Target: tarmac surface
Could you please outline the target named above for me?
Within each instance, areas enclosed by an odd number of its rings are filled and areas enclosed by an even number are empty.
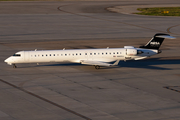
[[[85,120],[176,120],[180,120],[180,32],[180,17],[143,16],[131,14],[113,13],[106,9],[114,6],[123,6],[141,5],[161,5],[162,1],[153,0],[145,1],[129,1],[106,2],[102,1],[80,2],[0,2],[0,82],[0,119],[5,120]],[[103,67],[97,71],[93,66],[87,66],[78,64],[56,63],[50,63],[37,65],[35,64],[17,64],[18,68],[14,69],[3,61],[16,52],[21,50],[48,49],[70,49],[89,48],[122,47],[126,45],[131,45],[137,47],[146,43],[151,39],[153,35],[160,32],[170,34],[178,39],[172,40],[166,39],[161,47],[162,53],[147,59],[136,61],[121,61],[117,67]],[[163,0],[163,5],[173,4],[180,5],[180,0]]]

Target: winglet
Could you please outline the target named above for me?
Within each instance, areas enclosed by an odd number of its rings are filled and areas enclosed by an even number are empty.
[[[113,64],[111,65],[115,66],[118,65],[120,60],[118,60]]]

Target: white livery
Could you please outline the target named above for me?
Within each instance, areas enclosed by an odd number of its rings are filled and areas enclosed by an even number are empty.
[[[25,51],[21,51],[16,53],[5,60],[6,63],[13,66],[15,68],[17,67],[16,64],[21,63],[35,63],[62,62],[79,63],[89,65],[94,65],[96,69],[99,69],[101,65],[102,66],[111,66],[118,65],[119,61],[122,60],[126,61],[127,60],[138,60],[146,58],[159,53],[161,52],[159,48],[165,38],[173,39],[174,37],[171,36],[167,34],[158,33],[144,46],[140,46],[140,48],[136,48],[132,46],[124,46],[124,48],[115,48],[95,49],[78,49],[64,50],[66,49],[60,50],[45,50]],[[111,63],[114,62],[113,64]]]

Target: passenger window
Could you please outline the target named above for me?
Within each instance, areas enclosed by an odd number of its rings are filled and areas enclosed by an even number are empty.
[[[55,54],[54,55],[55,57]]]
[[[87,53],[84,54],[87,55]]]
[[[48,56],[47,53],[46,56]]]
[[[118,51],[117,54],[119,54]]]
[[[115,54],[115,52],[112,53]]]
[[[110,55],[112,54],[110,53],[109,53]]]
[[[42,57],[44,56],[43,54]]]
[[[50,55],[51,57],[51,54]]]
[[[67,54],[64,55],[67,56]]]
[[[104,54],[103,52],[102,55]]]
[[[96,55],[96,53],[93,54]]]
[[[92,55],[92,53],[89,54]]]
[[[106,51],[106,56],[108,54]]]
[[[81,56],[81,53],[80,54]]]
[[[76,55],[78,55],[77,52]]]

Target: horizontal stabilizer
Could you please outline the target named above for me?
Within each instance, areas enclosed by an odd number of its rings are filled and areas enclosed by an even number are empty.
[[[161,36],[155,36],[157,37],[162,38],[173,39],[177,39],[175,37],[168,35],[161,35],[163,36],[159,35]]]

